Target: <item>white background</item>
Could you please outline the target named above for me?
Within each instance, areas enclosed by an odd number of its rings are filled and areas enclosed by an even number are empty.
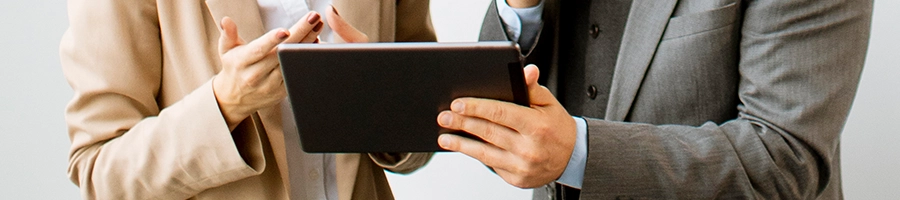
[[[78,190],[66,177],[69,143],[63,116],[64,107],[73,94],[62,75],[58,57],[59,40],[67,25],[65,0],[32,0],[28,1],[3,1],[0,5],[0,91],[0,179],[0,199],[79,199]],[[844,193],[847,199],[900,199],[900,114],[900,20],[900,1],[878,0],[875,7],[870,47],[858,94],[842,137],[842,152]],[[441,153],[436,155],[428,166],[409,176],[388,175],[397,199],[529,199],[530,191],[510,187],[479,163],[463,155],[452,153]],[[488,0],[432,0],[433,21],[441,41],[476,41],[482,19]]]

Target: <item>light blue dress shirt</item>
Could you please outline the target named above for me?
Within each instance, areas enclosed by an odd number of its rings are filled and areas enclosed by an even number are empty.
[[[511,41],[515,41],[519,44],[524,53],[531,49],[539,31],[541,29],[543,5],[543,0],[537,6],[526,8],[511,8],[505,0],[497,0],[496,2],[499,14],[506,27],[506,31],[508,36]]]
[[[497,0],[496,2],[499,13],[506,27],[506,31],[509,38],[513,41],[517,41],[524,52],[530,50],[541,28],[542,18],[541,20],[544,4],[543,0],[537,6],[526,8],[511,8],[505,0]],[[558,178],[557,182],[570,187],[581,189],[585,170],[587,155],[587,128],[586,121],[580,117],[573,117],[577,126],[576,142],[572,154],[562,175]]]

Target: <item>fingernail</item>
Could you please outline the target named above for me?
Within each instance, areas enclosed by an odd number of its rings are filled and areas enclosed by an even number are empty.
[[[449,125],[451,121],[451,115],[445,112],[441,112],[443,113],[439,114],[439,121],[440,125],[445,125],[443,126]]]
[[[281,30],[276,33],[276,36],[277,38],[282,40],[287,38],[289,36],[288,33],[288,32]]]
[[[450,144],[450,136],[446,134],[441,134],[438,139],[439,144],[441,147],[446,149],[449,148]]]
[[[320,22],[311,30],[314,32],[318,32],[322,29],[323,25],[323,24],[324,23]]]
[[[317,39],[312,43],[319,43],[320,42],[319,38],[315,38]]]
[[[461,101],[457,100],[452,102],[451,107],[452,110],[458,113],[462,113],[464,110],[465,104]]]
[[[313,24],[320,20],[320,15],[318,13],[312,12],[307,19],[307,21],[309,24]]]
[[[334,15],[340,16],[338,12],[334,6],[332,4],[331,8],[332,6],[333,12],[336,14]]]

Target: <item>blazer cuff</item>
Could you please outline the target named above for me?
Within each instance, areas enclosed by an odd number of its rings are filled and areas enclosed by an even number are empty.
[[[177,148],[192,149],[182,162],[188,173],[195,173],[197,183],[191,184],[201,191],[259,174],[266,168],[266,164],[260,137],[262,126],[256,123],[260,120],[256,114],[242,121],[234,130],[230,131],[220,110],[213,91],[212,82],[213,78],[183,99],[181,105],[188,108],[193,107],[198,109],[196,113],[181,113],[185,114],[195,114],[194,119],[206,119],[204,123],[193,126],[195,130],[185,130],[180,139],[189,143]]]
[[[434,153],[369,153],[368,155],[373,162],[385,169],[395,173],[406,174],[410,173],[418,169],[423,166],[429,161],[433,154]]]

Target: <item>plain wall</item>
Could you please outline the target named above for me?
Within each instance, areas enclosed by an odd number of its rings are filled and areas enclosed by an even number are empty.
[[[63,117],[64,107],[73,94],[62,75],[58,55],[59,40],[67,25],[65,0],[34,0],[30,1],[5,1],[0,4],[0,59],[0,159],[0,199],[79,199],[78,190],[66,177],[69,142]],[[896,127],[900,122],[900,67],[900,37],[900,1],[881,0],[876,3],[869,51],[858,94],[842,137],[842,153],[844,190],[846,199],[900,199],[900,130]],[[530,191],[511,187],[475,160],[457,153],[438,153],[428,166],[411,175],[388,175],[397,199],[529,199]],[[488,0],[455,1],[451,0],[432,0],[433,21],[440,41],[475,41]]]

